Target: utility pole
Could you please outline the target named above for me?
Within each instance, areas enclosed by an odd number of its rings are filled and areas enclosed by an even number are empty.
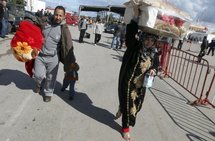
[[[112,3],[112,0],[107,0],[109,11],[107,13],[107,24],[109,21],[111,9],[110,3]]]
[[[33,9],[33,0],[30,0],[30,10],[32,13]]]

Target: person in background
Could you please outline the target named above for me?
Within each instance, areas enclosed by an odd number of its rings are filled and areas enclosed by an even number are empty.
[[[164,78],[167,72],[168,61],[170,56],[170,52],[172,47],[172,38],[168,37],[160,37],[157,42],[157,45],[156,46],[158,51],[159,59],[160,57],[159,64],[159,74],[156,76],[159,76],[162,80],[163,76]]]
[[[119,49],[121,49],[125,41],[126,29],[126,25],[123,21],[122,23],[122,27],[120,33],[120,44]]]
[[[78,27],[80,32],[79,39],[79,43],[84,43],[83,39],[87,29],[88,24],[87,26],[87,20],[84,16],[83,19],[82,17],[78,24]]]
[[[43,46],[38,56],[35,60],[34,67],[34,71],[33,69],[34,74],[33,76],[35,80],[36,84],[34,91],[36,93],[40,93],[42,89],[43,90],[44,96],[44,102],[48,102],[51,101],[51,97],[53,96],[57,75],[59,65],[59,61],[63,63],[64,65],[64,71],[68,71],[72,64],[76,63],[76,59],[73,50],[73,46],[71,34],[65,20],[65,8],[62,6],[57,6],[54,11],[54,14],[52,18],[48,20],[47,24],[45,24],[42,30],[43,30],[43,34],[45,39]]]
[[[183,45],[184,39],[179,39],[178,46],[176,47],[180,50],[181,50]]]
[[[40,17],[40,11],[39,8],[35,14],[35,16]]]
[[[101,34],[103,33],[104,29],[104,27],[102,22],[99,18],[94,27],[95,40],[94,38],[94,45],[97,45],[101,38]]]
[[[125,141],[131,141],[130,132],[130,126],[135,126],[137,114],[140,110],[146,93],[146,88],[143,84],[144,78],[146,74],[153,76],[157,74],[159,63],[159,56],[155,47],[158,36],[148,33],[143,33],[143,38],[138,39],[135,37],[138,32],[138,23],[132,20],[130,24],[127,25],[126,34],[126,38],[125,42],[127,47],[127,49],[123,56],[122,63],[119,75],[118,88],[119,105],[119,109],[116,115],[116,119],[122,116],[122,135]]]
[[[3,38],[8,37],[6,36],[8,33],[8,24],[9,12],[7,6],[6,8],[7,4],[7,0],[2,0],[0,4],[0,37]]]
[[[111,47],[113,49],[118,49],[118,47],[120,43],[120,39],[122,27],[121,22],[118,22],[118,25],[117,23],[114,29],[114,35],[112,40]],[[115,48],[114,46],[115,44]]]
[[[199,54],[198,57],[197,63],[200,63],[202,58],[206,53],[206,51],[208,47],[208,45],[207,36],[204,36],[201,46],[201,49]]]
[[[214,55],[215,45],[215,39],[212,39],[211,43],[207,46],[209,46],[209,51],[208,49],[207,55],[209,55],[211,50],[212,52],[212,57]]]

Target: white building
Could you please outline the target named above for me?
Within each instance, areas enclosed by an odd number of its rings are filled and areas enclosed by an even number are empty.
[[[39,10],[43,9],[45,11],[46,6],[46,2],[43,0],[24,0],[26,1],[26,5],[25,9],[28,11],[37,12]]]

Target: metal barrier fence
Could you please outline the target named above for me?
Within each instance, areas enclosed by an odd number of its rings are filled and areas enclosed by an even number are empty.
[[[179,50],[175,48],[167,49],[169,48],[168,46],[164,46],[165,53],[161,55],[161,60],[162,60],[167,63],[163,66],[162,65],[162,69],[166,77],[167,76],[168,76],[185,89],[197,99],[196,101],[192,102],[192,105],[204,105],[208,104],[212,106],[213,107],[215,107],[212,103],[213,103],[214,99],[214,97],[211,103],[209,99],[209,96],[211,100],[212,99],[210,96],[212,86],[213,87],[215,76],[215,71],[214,74],[210,73],[210,67],[208,61],[202,58],[201,63],[197,63],[198,57],[182,50]]]

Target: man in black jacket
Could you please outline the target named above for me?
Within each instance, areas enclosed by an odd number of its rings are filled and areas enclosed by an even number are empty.
[[[203,56],[205,56],[207,48],[208,48],[208,45],[207,36],[204,36],[201,46],[201,48],[200,52],[198,56],[198,61],[196,62],[200,63]]]
[[[212,57],[214,55],[215,45],[215,40],[213,38],[212,42],[208,45],[210,47],[207,54],[208,56],[212,50]]]
[[[0,6],[0,36],[1,38],[5,38],[6,36],[7,33],[8,35],[8,22],[9,14],[8,10],[6,6],[7,4],[7,0],[2,0]]]

